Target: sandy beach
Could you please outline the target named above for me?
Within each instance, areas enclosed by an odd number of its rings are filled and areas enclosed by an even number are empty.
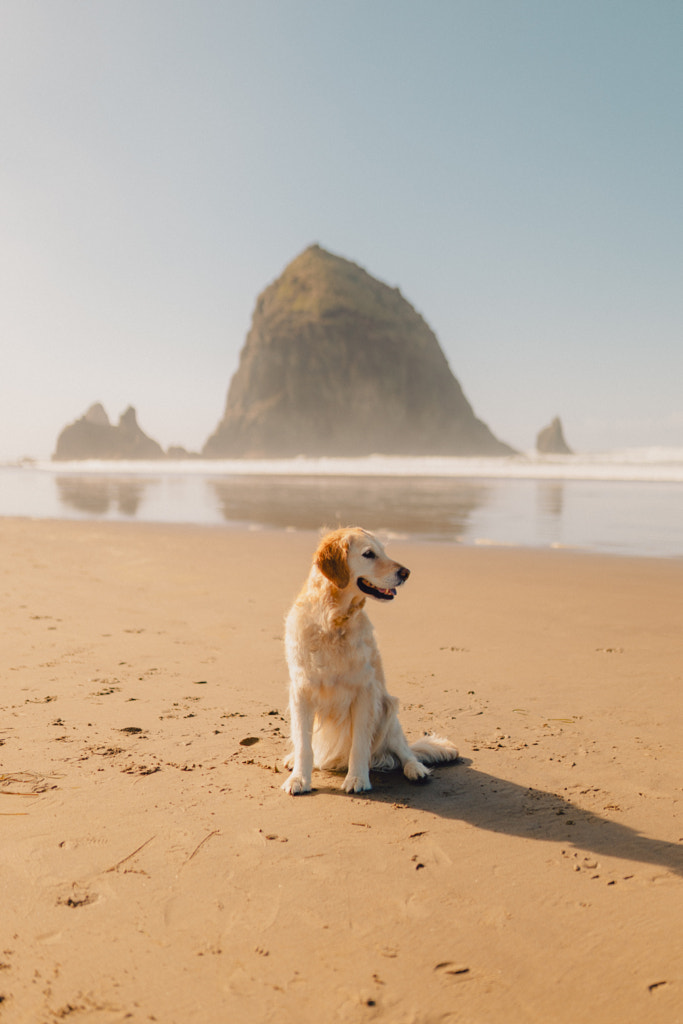
[[[308,569],[316,534],[137,524],[1,519],[0,524],[1,679],[0,758],[0,1024],[118,1024],[222,1024],[233,1021],[290,1023],[383,1021],[389,1024],[601,1024],[683,1022],[683,832],[680,728],[682,561],[614,558],[574,553],[393,542],[387,550],[412,570],[410,581],[393,604],[370,607],[391,691],[401,699],[401,720],[410,738],[433,728],[456,741],[463,757],[417,787],[398,774],[373,775],[373,792],[353,797],[340,792],[341,776],[316,772],[314,794],[293,799],[281,791],[288,732],[282,620]]]

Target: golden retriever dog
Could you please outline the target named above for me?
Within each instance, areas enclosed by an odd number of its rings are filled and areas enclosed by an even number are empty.
[[[358,527],[335,530],[323,538],[315,554],[310,574],[286,619],[285,646],[290,678],[290,711],[293,752],[284,763],[291,773],[281,788],[293,795],[310,792],[313,767],[329,770],[347,770],[342,789],[352,793],[371,790],[369,770],[387,770],[401,766],[408,779],[417,780],[431,774],[425,765],[457,759],[457,750],[450,741],[434,735],[426,736],[409,746],[397,716],[398,700],[388,694],[372,625],[364,609],[367,597],[389,603],[410,574],[408,569],[388,558],[381,543],[370,533]]]

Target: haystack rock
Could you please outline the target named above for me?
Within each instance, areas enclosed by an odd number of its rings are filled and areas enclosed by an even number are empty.
[[[315,245],[301,253],[259,297],[237,370],[230,384],[224,416],[202,452],[209,457],[357,456],[374,453],[403,454],[503,455],[512,453],[474,414],[430,327],[397,290],[375,279],[358,266]]]
[[[539,432],[536,441],[536,447],[538,452],[544,454],[573,454],[564,437],[563,430],[560,418],[556,417],[549,425]]]
[[[121,416],[117,426],[111,424],[105,410],[99,402],[88,409],[84,416],[63,429],[59,436],[53,459],[57,461],[91,459],[155,459],[163,457],[163,451],[160,445],[145,434],[138,425],[135,409],[130,406]]]

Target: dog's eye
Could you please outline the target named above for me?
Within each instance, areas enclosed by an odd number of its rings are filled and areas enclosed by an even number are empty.
[[[362,553],[362,557],[369,559],[375,559],[377,556],[370,548]]]

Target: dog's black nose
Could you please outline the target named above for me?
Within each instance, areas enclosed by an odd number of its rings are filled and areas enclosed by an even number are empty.
[[[402,566],[398,569],[397,573],[401,580],[403,582],[407,580],[410,574],[410,570]]]

